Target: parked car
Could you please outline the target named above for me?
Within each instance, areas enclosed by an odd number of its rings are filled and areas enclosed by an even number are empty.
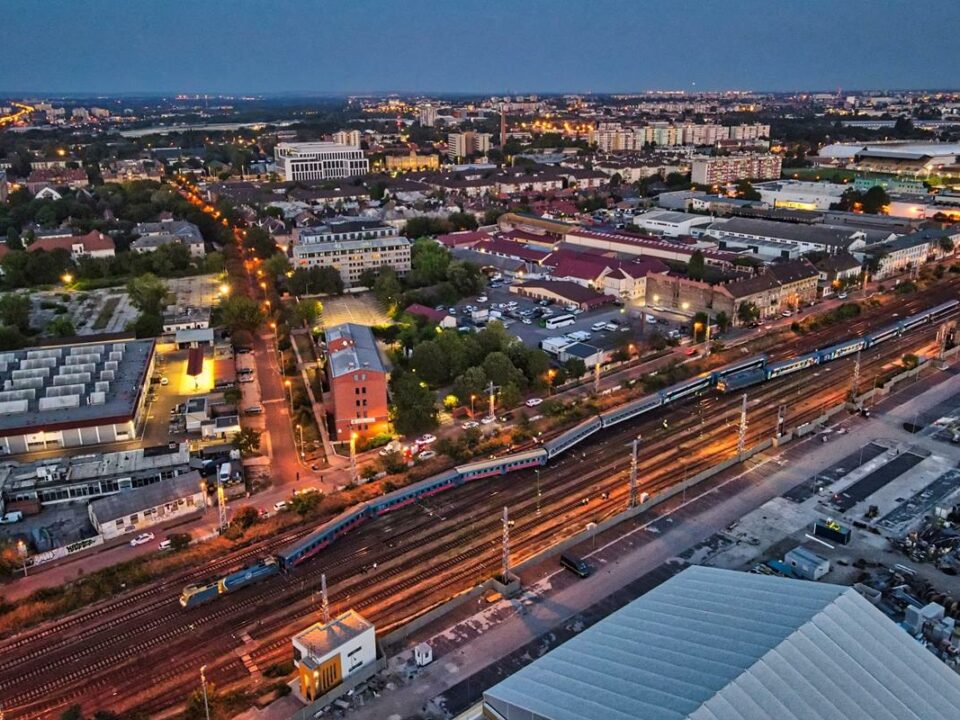
[[[496,421],[496,417],[494,416],[489,416],[489,415],[483,417],[480,422],[484,425],[488,425]]]
[[[488,301],[488,297],[484,295],[483,295],[476,297],[476,301],[479,303],[485,303]]]
[[[427,445],[432,443],[436,441],[436,436],[430,434],[426,434],[417,439],[417,443],[421,445]]]
[[[462,424],[462,428],[465,429],[470,429],[475,428],[479,426],[479,423],[475,421],[471,420]]]
[[[688,347],[684,352],[685,355],[689,357],[694,355],[698,353],[697,352],[696,348],[692,347]]]
[[[424,461],[432,459],[436,457],[437,453],[431,450],[426,450],[418,453],[418,460]]]
[[[284,510],[287,506],[287,502],[282,500],[277,502],[274,505],[274,510],[278,512]]]
[[[155,538],[154,534],[147,532],[138,535],[130,540],[130,546],[135,547],[147,543],[151,541]]]
[[[254,405],[248,407],[244,409],[244,415],[257,415],[262,414],[263,410],[261,405]]]
[[[526,400],[525,405],[528,407],[535,407],[541,404],[544,401],[540,398],[530,398]]]
[[[848,294],[846,292],[842,292],[837,295],[838,299],[843,300],[844,300],[848,298]]]

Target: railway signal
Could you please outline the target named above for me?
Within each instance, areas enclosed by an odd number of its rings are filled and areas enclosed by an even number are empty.
[[[742,397],[741,416],[740,418],[737,447],[738,451],[738,457],[742,459],[745,449],[746,444],[747,422],[747,394],[745,393]]]
[[[637,490],[638,456],[638,448],[641,435],[638,435],[632,442],[631,466],[630,475],[630,489],[629,504],[630,508],[635,508],[638,504]]]
[[[504,584],[509,583],[510,573],[510,560],[509,537],[509,524],[508,509],[505,505],[503,509],[502,520],[503,531],[502,540],[502,577]]]

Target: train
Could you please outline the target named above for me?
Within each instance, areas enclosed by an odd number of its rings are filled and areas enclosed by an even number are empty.
[[[711,370],[587,419],[536,448],[498,458],[463,464],[426,479],[352,507],[320,526],[317,530],[285,547],[273,559],[272,570],[255,574],[246,582],[228,581],[229,575],[216,583],[186,587],[180,603],[185,607],[191,607],[270,576],[279,571],[290,571],[365,522],[449,489],[461,486],[473,480],[546,465],[548,461],[567,451],[597,432],[713,388],[726,392],[777,378],[872,347],[922,324],[935,322],[957,311],[960,301],[952,300],[914,315],[868,335],[849,340],[794,358],[771,362],[766,354],[760,354]]]
[[[190,585],[183,588],[180,598],[181,607],[187,608],[194,607],[210,601],[222,595],[234,592],[244,587],[266,580],[280,571],[279,560],[275,557],[269,556],[252,565],[228,574],[221,578],[200,584]]]

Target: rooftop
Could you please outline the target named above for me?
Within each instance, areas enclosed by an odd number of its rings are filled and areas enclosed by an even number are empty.
[[[303,646],[313,658],[322,658],[329,654],[373,627],[373,625],[355,611],[349,610],[325,625],[321,623],[317,623],[294,636],[293,641]]]
[[[332,377],[339,377],[361,369],[366,369],[383,373],[385,370],[372,331],[368,327],[351,323],[346,323],[326,328],[326,343],[330,370]]]
[[[90,507],[100,523],[124,517],[130,514],[178,500],[200,492],[201,474],[195,470],[141,488],[124,491],[91,502]]]
[[[947,720],[955,717],[960,698],[960,677],[851,588],[834,585],[692,566],[486,691],[484,702],[507,720],[536,717],[542,720],[743,720],[774,718],[781,720]]]
[[[0,436],[16,435],[42,428],[49,431],[71,427],[98,425],[107,422],[127,422],[133,418],[139,397],[148,381],[146,374],[154,349],[154,339],[98,343],[82,343],[0,352]]]

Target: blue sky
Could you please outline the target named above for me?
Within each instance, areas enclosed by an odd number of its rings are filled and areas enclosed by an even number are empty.
[[[484,93],[744,89],[764,90],[956,87],[960,82],[960,56],[955,50],[960,31],[960,2],[942,2],[935,7],[902,0],[496,0],[191,0],[1,0],[0,7],[3,47],[0,63],[0,92],[73,93],[249,92],[256,93],[406,91]]]

